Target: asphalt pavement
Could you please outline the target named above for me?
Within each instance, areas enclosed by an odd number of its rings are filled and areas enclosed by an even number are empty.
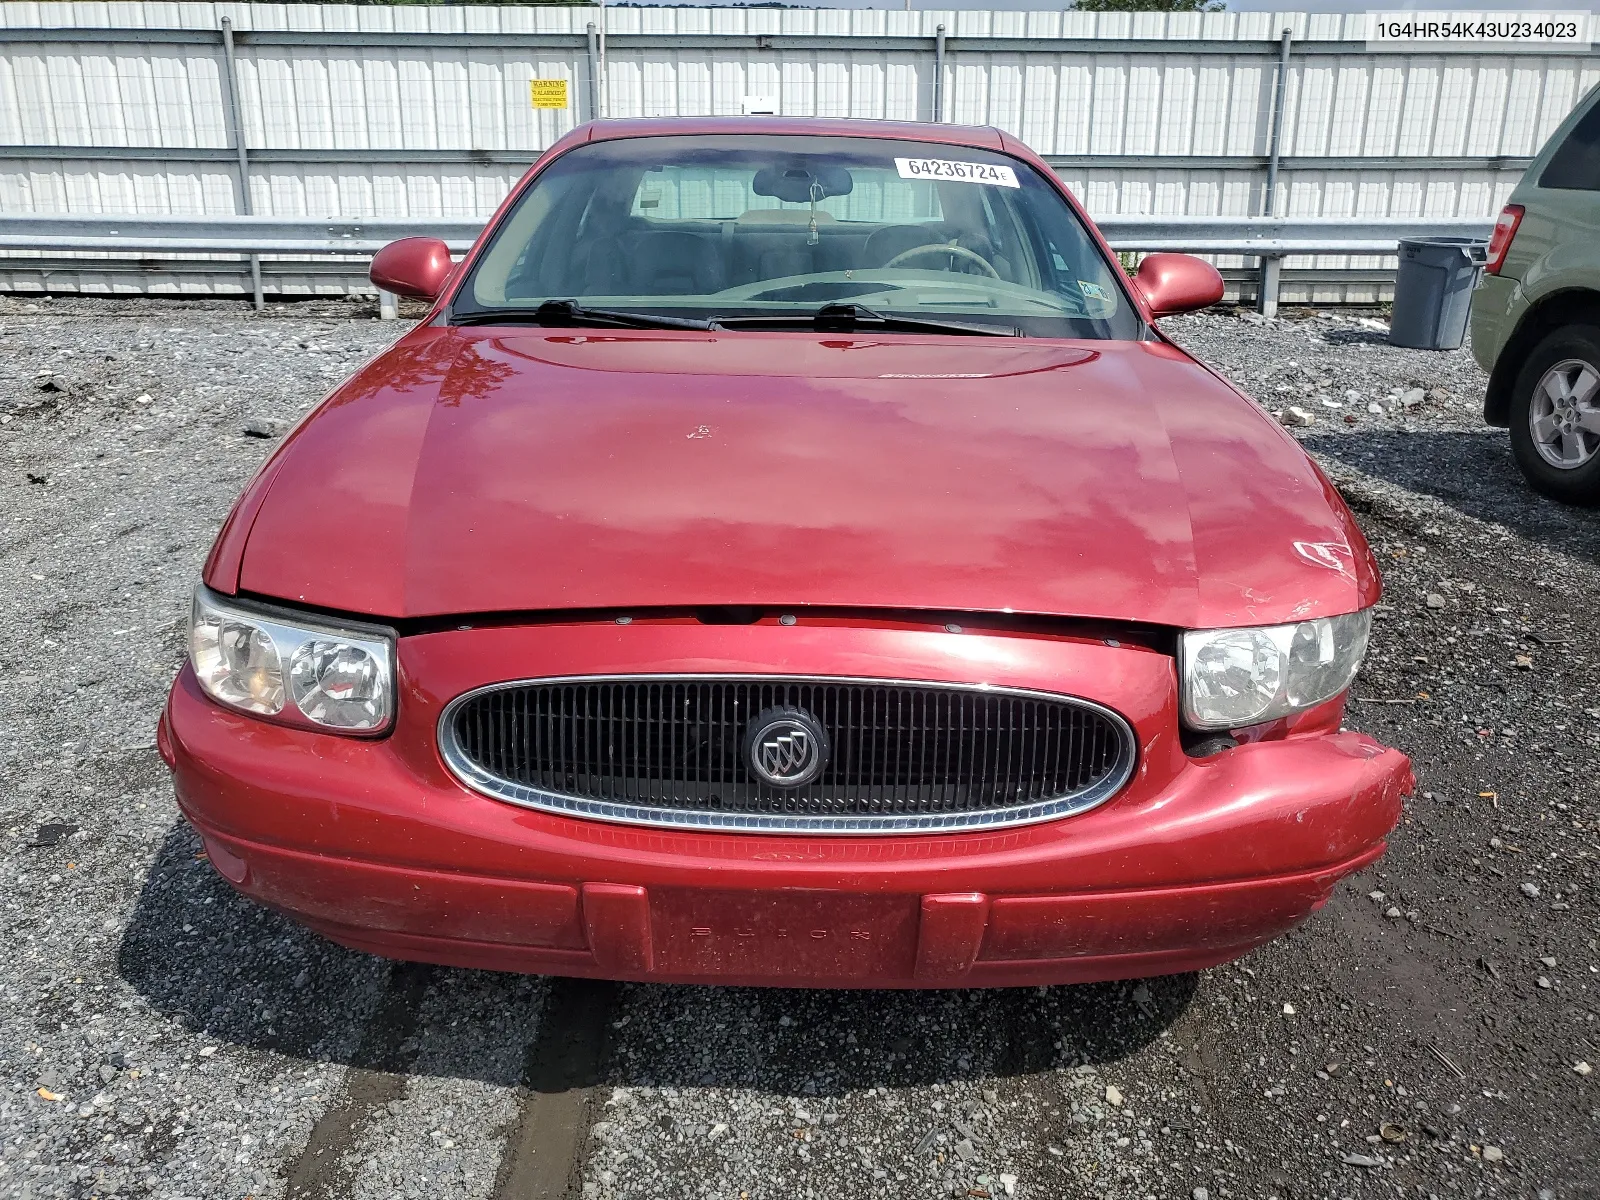
[[[227,301],[0,299],[0,993],[0,1197],[244,1198],[818,1197],[1264,1197],[1600,1197],[1600,801],[1595,609],[1600,586],[1600,518],[1538,499],[1515,473],[1504,432],[1481,428],[1482,375],[1465,354],[1393,350],[1375,315],[1292,312],[1273,322],[1222,312],[1168,321],[1170,332],[1291,425],[1351,502],[1386,571],[1387,592],[1348,722],[1413,755],[1420,786],[1384,860],[1341,885],[1329,905],[1294,933],[1230,966],[1201,974],[1077,988],[891,993],[611,985],[396,964],[343,950],[233,895],[181,821],[152,734],[166,688],[182,660],[187,599],[213,535],[245,480],[289,423],[402,330],[356,300],[273,306],[262,316]]]

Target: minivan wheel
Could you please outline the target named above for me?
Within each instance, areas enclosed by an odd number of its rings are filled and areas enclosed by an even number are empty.
[[[1600,506],[1600,329],[1586,325],[1573,325],[1553,331],[1538,343],[1517,375],[1511,399],[1510,428],[1513,454],[1523,474],[1537,491],[1571,505]]]

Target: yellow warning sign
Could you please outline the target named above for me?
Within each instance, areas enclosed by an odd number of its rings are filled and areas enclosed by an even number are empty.
[[[564,79],[534,79],[529,82],[532,107],[536,109],[564,109],[568,107],[568,81]]]

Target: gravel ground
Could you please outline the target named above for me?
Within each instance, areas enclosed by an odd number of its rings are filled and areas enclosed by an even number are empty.
[[[1600,1197],[1600,1073],[1600,973],[1596,762],[1600,723],[1590,611],[1600,580],[1600,524],[1530,494],[1513,468],[1504,433],[1481,428],[1482,376],[1466,354],[1394,351],[1370,318],[1303,313],[1270,323],[1219,313],[1168,321],[1169,332],[1294,426],[1354,505],[1387,572],[1388,594],[1349,722],[1414,755],[1421,786],[1385,860],[1342,886],[1329,906],[1298,931],[1229,968],[1132,984],[987,992],[846,993],[599,985],[399,965],[343,951],[232,895],[181,823],[151,738],[164,690],[181,660],[186,598],[217,525],[276,432],[399,332],[359,303],[319,302],[252,314],[231,303],[0,298],[0,936],[11,951],[0,980],[0,1197],[46,1197],[599,1197],[1105,1196],[1110,1197]],[[572,1121],[573,1171],[527,1167],[552,1147],[545,1125]],[[593,1033],[593,1058],[561,1054]]]

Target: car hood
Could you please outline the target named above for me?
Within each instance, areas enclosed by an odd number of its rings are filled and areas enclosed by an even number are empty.
[[[245,593],[388,619],[514,611],[739,605],[1053,614],[1196,627],[1267,623],[1351,610],[1376,600],[1377,570],[1345,506],[1296,443],[1249,401],[1170,345],[974,337],[420,328],[362,370],[293,433],[267,468],[271,479],[247,532],[236,583]]]

